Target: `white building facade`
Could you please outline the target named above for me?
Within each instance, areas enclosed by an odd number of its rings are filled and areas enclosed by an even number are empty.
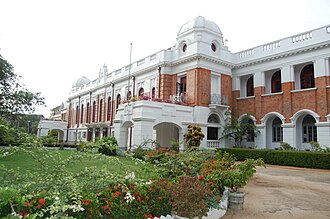
[[[221,138],[223,129],[227,120],[225,112],[230,109],[238,118],[246,114],[251,115],[249,121],[241,121],[255,123],[261,133],[255,138],[251,137],[245,144],[247,146],[273,149],[280,146],[280,142],[286,142],[300,149],[308,149],[310,141],[315,141],[330,148],[330,75],[329,71],[330,43],[330,25],[236,53],[231,53],[224,42],[220,28],[213,22],[200,16],[188,22],[181,27],[177,35],[175,46],[155,53],[138,61],[111,72],[104,65],[96,80],[91,81],[84,77],[75,82],[68,98],[67,118],[68,120],[67,141],[91,141],[104,136],[115,136],[121,148],[129,148],[150,139],[155,140],[162,146],[166,147],[174,140],[182,140],[189,124],[201,125],[205,137],[201,145],[203,147],[214,148],[230,146],[232,144]]]

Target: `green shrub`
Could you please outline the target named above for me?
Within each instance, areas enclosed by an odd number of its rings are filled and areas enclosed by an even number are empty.
[[[291,166],[311,168],[330,169],[330,154],[319,152],[298,151],[264,150],[251,149],[237,148],[223,148],[219,150],[234,154],[234,155],[238,161],[249,159],[255,159],[262,158],[266,164],[279,165]]]
[[[107,155],[116,155],[119,150],[118,144],[116,138],[111,136],[112,137],[104,137],[98,140],[96,143],[99,147],[99,153],[101,153]]]
[[[285,142],[281,142],[281,148],[284,150],[294,150],[294,149],[289,143]]]

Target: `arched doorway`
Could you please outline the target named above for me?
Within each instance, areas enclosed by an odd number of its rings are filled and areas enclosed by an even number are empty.
[[[268,149],[273,149],[278,148],[281,146],[281,142],[283,142],[283,135],[282,120],[276,115],[278,114],[274,114],[267,118],[267,120],[265,125],[266,127],[266,143],[265,147]]]
[[[159,143],[161,147],[169,147],[171,143],[171,141],[178,141],[179,139],[179,134],[180,130],[183,130],[179,126],[173,123],[165,122],[161,123],[160,123],[154,126],[154,139]]]
[[[126,121],[122,126],[123,127],[124,135],[124,143],[127,150],[131,150],[132,146],[133,138],[133,128],[134,124],[130,121]]]
[[[317,132],[317,128],[316,124],[319,120],[319,115],[312,111],[305,109],[307,110],[302,110],[297,112],[293,115],[292,120],[295,125],[295,137],[296,135],[295,143],[295,147],[300,150],[310,149],[311,148],[310,143],[312,141],[317,141],[318,139]]]

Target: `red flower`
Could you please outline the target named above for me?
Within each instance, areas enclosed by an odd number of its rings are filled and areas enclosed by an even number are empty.
[[[117,198],[121,193],[122,192],[116,191],[113,196],[115,197],[113,198]]]
[[[158,198],[158,200],[162,200],[163,199],[160,195]]]
[[[23,212],[21,212],[17,213],[21,216],[23,216]]]
[[[38,209],[42,208],[40,207],[42,206],[38,204],[36,207]]]
[[[198,180],[204,180],[205,179],[203,175],[199,175],[198,178]]]
[[[90,202],[89,201],[85,201],[84,203],[86,206],[90,205]]]
[[[45,205],[45,201],[46,202],[44,198],[40,198],[38,201],[39,204],[44,205]]]
[[[28,217],[30,215],[28,213],[24,213],[24,217]]]
[[[29,207],[31,206],[29,202],[25,202],[25,205]]]
[[[208,183],[211,185],[213,185],[215,183],[211,181],[211,182]]]
[[[106,210],[110,210],[110,207],[107,205],[103,207],[105,211]]]

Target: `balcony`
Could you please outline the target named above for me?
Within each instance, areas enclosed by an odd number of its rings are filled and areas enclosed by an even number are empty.
[[[211,94],[210,103],[212,105],[222,105],[227,106],[228,104],[228,96],[218,94],[214,93],[215,94]]]

